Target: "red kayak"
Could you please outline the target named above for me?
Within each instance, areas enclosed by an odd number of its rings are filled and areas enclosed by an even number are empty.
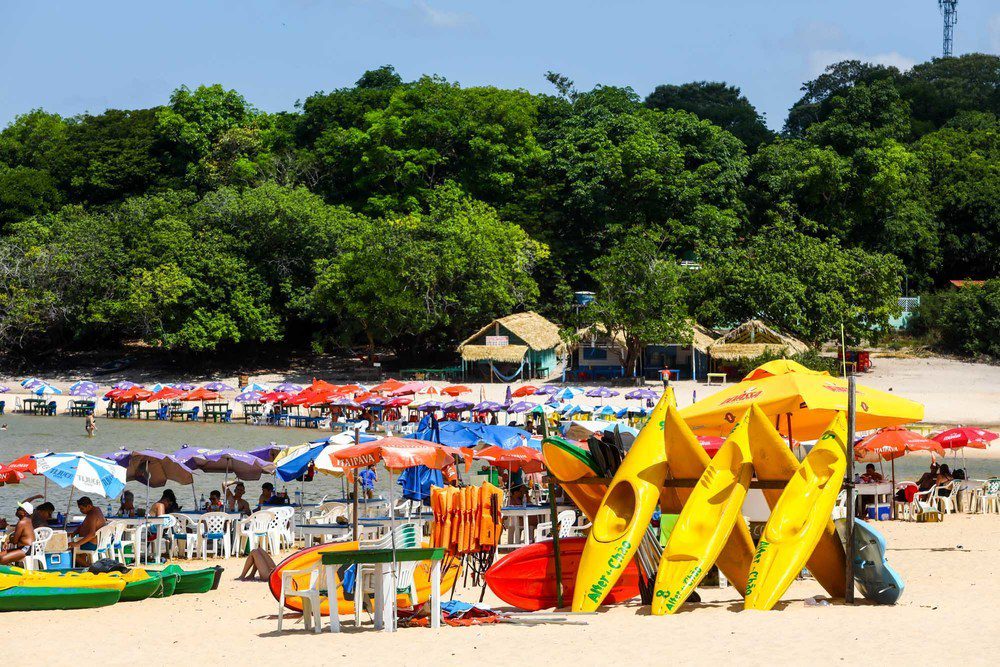
[[[533,611],[555,607],[557,602],[553,541],[547,540],[516,549],[495,563],[485,572],[485,581],[494,594],[504,601],[522,610]],[[572,600],[578,565],[587,539],[582,537],[560,539],[560,550],[563,586],[563,600],[566,605]],[[623,602],[639,595],[639,577],[635,562],[630,562],[621,577],[605,598],[605,605]]]

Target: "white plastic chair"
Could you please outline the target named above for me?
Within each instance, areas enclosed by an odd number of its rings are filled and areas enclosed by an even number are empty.
[[[113,520],[108,523],[113,527],[111,546],[111,552],[110,557],[124,564],[125,562],[125,550],[124,552],[125,541],[124,537],[128,527],[125,522],[118,520]]]
[[[54,531],[48,527],[39,527],[34,530],[34,540],[24,560],[25,570],[46,570],[47,566],[45,558],[45,549],[48,542],[51,538]]]
[[[114,534],[114,526],[109,523],[98,530],[95,536],[96,542],[96,549],[92,550],[75,549],[75,557],[84,556],[91,565],[98,560],[112,556],[112,542]]]
[[[177,558],[183,554],[186,559],[193,559],[200,548],[200,535],[201,525],[200,521],[195,521],[183,514],[172,514],[176,522],[172,529],[172,552]]]
[[[373,541],[368,541],[361,544],[361,549],[388,549],[392,547],[394,538],[396,549],[421,547],[422,533],[420,525],[416,523],[405,523],[396,527],[393,532]],[[355,624],[360,625],[361,608],[367,605],[370,595],[374,594],[375,582],[375,564],[364,564],[356,567],[354,596],[355,604]],[[394,571],[396,593],[406,593],[412,602],[416,600],[417,593],[414,578],[414,572],[418,563],[414,561],[396,563]]]
[[[276,539],[276,548],[289,547],[293,547],[295,540],[293,532],[293,519],[295,511],[293,507],[287,506],[272,507],[270,511],[275,514],[275,518],[272,529],[275,533]]]
[[[936,486],[934,495],[931,498],[931,504],[936,506],[943,514],[958,512],[956,501],[959,488],[954,480],[944,484]],[[947,495],[941,495],[942,490],[948,490]]]
[[[321,606],[319,580],[322,568],[317,566],[310,569],[282,571],[281,589],[278,602],[278,631],[282,632],[282,621],[286,610],[284,605],[286,597],[299,597],[302,601],[303,619],[306,630],[311,630],[315,633],[321,632]],[[294,578],[309,573],[309,583],[307,588],[297,588]],[[336,613],[336,600],[334,597],[331,601],[331,613]]]
[[[985,513],[996,513],[1000,514],[1000,478],[993,477],[987,481],[974,497],[975,511]]]
[[[207,559],[209,552],[217,557],[221,555],[228,558],[231,552],[230,517],[222,512],[210,512],[200,516],[198,522],[199,544],[202,559]]]
[[[914,494],[913,499],[910,504],[910,514],[916,519],[917,516],[925,512],[936,511],[933,499],[936,495],[937,489],[936,485],[927,490]]]
[[[269,527],[275,516],[273,512],[267,511],[258,511],[237,524],[237,553],[244,553],[244,544],[250,552],[262,543],[274,554],[278,553],[275,549],[271,549]]]
[[[842,490],[838,495],[832,514],[832,519],[836,520],[839,519],[846,518],[847,510],[846,504],[847,496],[847,492]]]
[[[575,510],[562,510],[557,516],[557,521],[559,528],[559,538],[579,536],[583,534],[581,527],[576,525],[577,516]],[[540,522],[535,529],[535,542],[551,538],[552,534],[552,521],[547,522]]]

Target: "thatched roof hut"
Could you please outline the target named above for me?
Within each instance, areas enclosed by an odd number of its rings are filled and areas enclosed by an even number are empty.
[[[782,333],[759,320],[753,319],[738,326],[708,346],[708,352],[713,360],[724,361],[746,358],[754,358],[766,353],[791,355],[807,351],[809,346],[792,336]]]
[[[558,358],[565,353],[566,348],[559,334],[559,327],[535,312],[527,311],[496,319],[476,332],[459,345],[458,350],[463,361],[467,365],[480,362],[510,364],[527,364],[531,372],[546,375],[555,368]]]

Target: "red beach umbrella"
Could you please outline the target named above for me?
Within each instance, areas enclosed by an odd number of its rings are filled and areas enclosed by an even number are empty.
[[[185,401],[201,401],[214,400],[219,398],[219,393],[203,388],[197,388],[180,397],[180,400]]]
[[[512,397],[519,398],[529,396],[534,394],[538,391],[538,387],[530,385],[524,385],[513,391],[511,395]]]
[[[452,385],[442,389],[441,393],[449,396],[454,397],[467,393],[471,393],[472,391],[469,387],[462,385]]]
[[[503,449],[497,446],[489,446],[475,453],[473,457],[488,462],[491,466],[511,470],[521,470],[528,473],[541,472],[545,467],[542,455],[539,451],[526,446],[520,446],[510,449]]]
[[[943,456],[945,452],[940,444],[919,434],[901,427],[888,427],[866,437],[859,441],[854,447],[855,459],[861,461],[893,460],[902,456],[909,452],[920,451],[929,451],[936,455]]]
[[[946,449],[955,449],[963,447],[969,447],[977,449],[985,449],[994,441],[1000,438],[1000,434],[983,429],[972,427],[957,427],[939,433],[930,438]]]

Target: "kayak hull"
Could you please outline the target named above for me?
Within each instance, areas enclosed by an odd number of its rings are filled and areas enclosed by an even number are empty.
[[[543,440],[542,447],[542,456],[549,471],[559,482],[573,482],[583,478],[597,476],[596,464],[588,451],[560,437],[550,437]],[[591,523],[595,517],[607,490],[607,484],[574,484],[561,487]]]
[[[44,586],[15,586],[0,591],[0,611],[29,611],[52,610],[87,609],[112,605],[119,601],[122,591],[117,588],[64,588]]]
[[[773,510],[757,547],[748,579],[745,602],[745,609],[769,610],[778,602],[809,559],[827,526],[840,489],[846,468],[846,418],[840,413],[800,465],[786,486]]]
[[[616,472],[595,516],[579,563],[573,597],[572,612],[591,612],[597,609],[622,575],[636,552],[649,526],[660,497],[660,490],[667,471],[666,457],[663,444],[663,424],[671,403],[665,392]]]
[[[741,510],[749,488],[752,470],[747,431],[747,418],[744,417],[717,452],[689,495],[672,530],[663,552],[657,574],[651,608],[653,615],[673,614],[678,610],[706,575],[729,541],[737,523],[744,527]],[[742,556],[739,566],[742,573],[749,569],[750,544],[742,540],[743,535],[737,534],[738,551]],[[674,451],[668,443],[668,467],[674,459]]]
[[[484,575],[486,583],[496,596],[513,606],[526,611],[533,611],[556,607],[558,603],[555,569],[555,550],[553,540],[545,540],[518,549],[506,555],[491,566]],[[572,599],[580,561],[586,542],[586,538],[572,537],[559,539],[559,549],[564,601]],[[626,567],[621,576],[605,597],[604,604],[615,604],[627,601],[639,595],[639,576],[636,564],[633,560]]]
[[[865,598],[881,605],[893,605],[897,603],[903,592],[905,586],[902,577],[885,561],[886,544],[884,536],[867,522],[856,519],[854,523],[854,566],[855,582]],[[846,542],[846,520],[840,519],[836,523],[839,535]]]
[[[749,428],[751,453],[753,457],[754,469],[758,479],[775,482],[788,482],[796,472],[799,463],[784,440],[764,413],[755,405],[751,410]],[[830,518],[823,530],[812,554],[805,565],[818,583],[834,598],[844,598],[846,590],[845,571],[846,558],[842,540],[836,534],[834,523]],[[769,507],[773,510],[782,494],[783,489],[763,489],[762,493]]]
[[[215,567],[194,570],[185,570],[176,565],[170,565],[157,572],[167,575],[173,575],[177,577],[177,582],[173,592],[174,595],[204,593],[212,590],[216,580],[218,570],[223,569]]]

